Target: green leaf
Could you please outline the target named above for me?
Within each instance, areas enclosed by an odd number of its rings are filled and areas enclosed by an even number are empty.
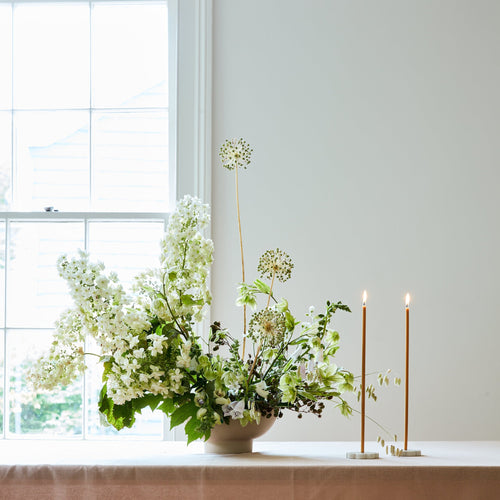
[[[344,384],[339,384],[338,389],[342,392],[350,392],[353,390],[353,386],[351,384],[347,383],[342,383]]]
[[[293,315],[288,311],[286,311],[285,314],[285,325],[287,329],[287,330],[292,331],[294,330],[296,324],[297,324]]]
[[[158,409],[162,411],[168,416],[174,411],[176,407],[174,403],[173,399],[164,399],[158,407]]]
[[[120,430],[124,427],[132,427],[135,422],[135,411],[132,402],[129,401],[122,405],[115,405],[111,399],[107,395],[107,388],[105,383],[101,391],[99,401],[99,410],[106,418],[109,423],[118,430]]]
[[[192,296],[193,295],[185,294],[180,297],[182,304],[189,306],[197,305],[198,306],[203,305],[204,303],[203,299],[199,299],[195,300]]]
[[[199,428],[200,423],[196,417],[192,416],[186,424],[184,429],[187,437],[187,444],[189,444],[194,440],[202,438],[204,434]]]
[[[351,312],[350,308],[346,305],[340,301],[337,303],[332,304],[333,308],[333,312],[335,312],[337,309],[342,310],[347,312]]]
[[[164,324],[161,328],[161,333],[162,335],[168,337],[166,338],[172,339],[171,338],[179,335],[179,333],[177,329],[173,327],[173,323],[166,323],[168,324]]]
[[[265,294],[269,294],[270,292],[270,286],[266,284],[262,281],[258,279],[257,278],[254,282],[255,287],[261,292]]]
[[[198,409],[193,400],[189,400],[189,401],[175,409],[176,410],[172,412],[170,422],[170,430],[177,426],[181,424],[189,418],[195,416]]]
[[[282,298],[275,306],[275,307],[277,311],[282,313],[289,310],[288,301],[284,298]]]
[[[143,397],[132,400],[133,407],[136,412],[139,413],[146,407],[149,407],[152,411],[156,410],[159,404],[163,399],[161,395],[146,394]]]

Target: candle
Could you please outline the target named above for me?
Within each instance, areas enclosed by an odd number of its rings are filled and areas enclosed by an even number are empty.
[[[363,293],[362,314],[362,363],[361,386],[361,453],[364,453],[365,429],[365,368],[366,346],[366,304],[367,294],[366,289]]]
[[[407,292],[405,303],[406,329],[406,360],[405,383],[405,427],[404,450],[406,451],[408,448],[408,427],[409,387],[409,310],[410,296]]]
[[[365,436],[365,394],[366,390],[365,385],[365,375],[366,377],[365,369],[366,347],[366,306],[367,292],[363,291],[362,314],[362,362],[361,385],[361,452],[347,452],[346,457],[350,459],[378,459],[380,455],[376,452],[364,452]]]

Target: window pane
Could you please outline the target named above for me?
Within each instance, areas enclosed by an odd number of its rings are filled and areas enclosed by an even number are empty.
[[[66,283],[57,275],[56,262],[58,257],[63,253],[73,253],[79,248],[84,248],[84,223],[68,222],[13,222],[10,226],[10,238],[7,287],[7,315],[6,322],[8,327],[29,328],[51,328],[61,312],[72,304],[67,291]]]
[[[52,331],[31,331],[27,330],[15,331],[7,331],[7,369],[8,379],[7,383],[9,422],[8,430],[9,434],[22,435],[82,435],[82,382],[80,381],[64,389],[45,394],[34,392],[25,380],[28,371],[38,357],[48,351],[52,338]]]
[[[124,286],[131,285],[134,277],[147,269],[159,266],[160,242],[164,232],[164,222],[90,222],[89,227],[89,249],[92,260],[101,260],[105,265],[107,270],[116,272]]]
[[[78,2],[70,4],[48,3],[33,3],[17,4],[14,8],[14,107],[19,108],[40,109],[70,107],[89,108],[89,87],[90,47],[89,8],[88,4]]]
[[[168,211],[168,113],[159,112],[94,112],[92,126],[93,134],[93,209],[100,211]]]
[[[133,281],[133,277],[149,268],[158,267],[160,247],[159,243],[164,231],[164,222],[89,222],[89,248],[92,260],[105,262],[107,272],[114,271],[118,274],[122,284],[128,289]],[[158,437],[162,435],[163,423],[163,415],[158,412],[143,411],[132,429],[125,429],[119,432],[110,427],[102,427],[97,409],[99,393],[102,386],[102,365],[91,364],[93,360],[89,359],[88,363],[91,367],[87,379],[88,409],[88,434],[95,436],[109,436],[114,435],[127,436]],[[90,343],[87,350],[92,348]]]
[[[75,211],[88,209],[89,189],[89,132],[88,111],[56,111],[42,112],[20,111],[14,115],[14,148],[17,185],[14,203],[18,210],[41,211],[47,206],[53,206],[60,210]]]
[[[0,4],[0,90],[0,109],[10,109],[12,106],[11,98],[12,68],[12,37],[11,24],[12,16],[11,5]]]
[[[11,126],[11,112],[0,112],[0,211],[4,211],[8,209],[10,204],[11,198],[10,180],[11,178]]]
[[[98,3],[93,6],[92,15],[92,46],[93,107],[156,107],[167,106],[168,39],[166,2],[143,2],[140,4]]]

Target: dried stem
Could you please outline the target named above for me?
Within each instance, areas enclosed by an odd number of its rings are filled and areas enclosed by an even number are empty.
[[[258,346],[253,363],[250,370],[248,380],[250,381],[258,358],[258,356],[262,347],[262,341],[261,341]],[[267,304],[266,308],[269,307],[271,297],[275,278],[275,270],[273,270],[272,278],[268,298]]]
[[[273,268],[272,278],[268,298],[266,308],[268,308],[270,303],[270,300],[272,296],[272,292],[275,278],[276,272]]]
[[[236,197],[237,215],[238,227],[240,243],[241,263],[242,271],[242,282],[245,282],[245,276],[244,257],[242,237],[241,224],[240,214],[239,199],[238,176],[238,168],[236,165],[235,172],[235,179]],[[243,306],[243,331],[242,354],[242,358],[243,360],[245,355],[246,339],[246,331],[247,327],[246,312],[246,303]]]
[[[262,341],[261,341],[258,346],[253,363],[250,370],[248,378],[248,382],[250,382],[252,377],[255,366],[262,346]]]

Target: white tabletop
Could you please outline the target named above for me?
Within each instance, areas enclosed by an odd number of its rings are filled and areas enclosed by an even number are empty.
[[[253,454],[229,455],[204,454],[202,443],[193,443],[189,446],[182,442],[136,441],[62,441],[6,440],[0,443],[0,499],[15,500],[77,500],[178,499],[237,500],[274,499],[343,499],[385,500],[392,498],[416,499],[433,498],[444,500],[498,499],[500,488],[500,441],[470,442],[412,442],[410,448],[421,449],[422,457],[387,457],[377,443],[366,443],[365,451],[379,451],[380,458],[373,460],[348,460],[345,452],[359,451],[359,443],[345,442],[255,442]]]
[[[337,466],[394,467],[411,466],[432,467],[463,466],[500,467],[500,441],[452,442],[427,442],[409,443],[409,449],[420,449],[423,456],[403,458],[387,455],[378,443],[365,443],[365,451],[379,451],[379,460],[356,460],[346,459],[346,452],[359,451],[359,443],[351,442],[274,442],[258,441],[254,443],[254,453],[237,455],[217,455],[204,453],[203,443],[195,442],[187,446],[185,442],[159,441],[103,441],[5,440],[0,442],[0,465],[112,465],[215,466],[221,465],[248,466],[272,465],[277,466],[313,466],[322,465]]]

